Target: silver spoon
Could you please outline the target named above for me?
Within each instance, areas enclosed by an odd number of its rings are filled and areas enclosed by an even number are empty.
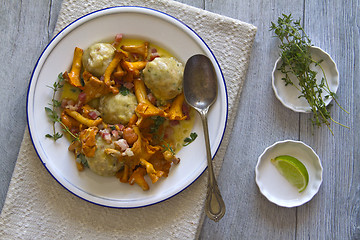
[[[215,101],[217,97],[217,77],[213,66],[209,58],[203,55],[199,54],[189,58],[185,66],[183,81],[183,89],[186,102],[196,110],[200,114],[202,121],[205,138],[208,168],[208,185],[207,196],[205,206],[205,212],[209,218],[217,222],[225,215],[225,205],[220,192],[214,175],[211,155],[209,137],[207,119],[207,114],[210,107]]]

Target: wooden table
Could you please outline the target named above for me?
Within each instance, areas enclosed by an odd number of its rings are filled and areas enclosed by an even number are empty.
[[[215,1],[195,0],[179,0],[181,2],[250,23],[258,27],[247,77],[242,93],[231,139],[218,181],[227,207],[227,214],[218,224],[206,219],[201,232],[201,239],[360,239],[360,113],[360,73],[359,68],[360,54],[360,0],[338,1],[309,0],[305,1],[288,0],[268,1],[219,0]],[[43,49],[51,39],[62,1],[16,1],[0,0],[1,12],[0,19],[1,47],[0,130],[0,207],[4,202],[26,124],[26,102],[27,86],[34,66]],[[271,87],[271,73],[274,63],[278,56],[278,42],[269,30],[270,23],[283,13],[291,13],[296,19],[301,18],[307,33],[311,37],[313,44],[322,48],[330,54],[337,64],[340,75],[340,85],[337,93],[340,104],[351,113],[348,115],[335,106],[331,109],[331,117],[350,127],[350,130],[332,123],[333,137],[326,127],[312,129],[309,119],[310,115],[296,113],[284,107],[276,98]],[[255,182],[255,174],[254,170],[258,157],[267,146],[284,139],[300,140],[313,147],[322,160],[323,170],[323,183],[317,195],[305,205],[294,208],[283,208],[271,203],[261,195]]]

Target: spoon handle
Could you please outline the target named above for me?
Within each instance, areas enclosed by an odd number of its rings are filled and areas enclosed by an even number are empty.
[[[214,174],[211,155],[210,146],[208,127],[207,120],[207,115],[208,109],[206,109],[200,112],[202,121],[205,138],[206,150],[207,155],[208,171],[208,183],[207,196],[205,206],[205,212],[210,219],[216,222],[220,220],[224,216],[225,212],[225,204],[222,197]]]

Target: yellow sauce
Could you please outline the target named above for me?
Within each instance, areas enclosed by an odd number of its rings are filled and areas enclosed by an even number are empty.
[[[80,89],[71,85],[67,82],[65,82],[63,87],[62,90],[61,98],[59,99],[70,99],[76,101],[77,101],[79,93],[80,93]]]
[[[195,119],[196,114],[194,109],[190,109],[190,119],[188,120],[179,121],[179,124],[172,127],[174,131],[173,135],[168,139],[166,140],[171,144],[173,144],[173,146],[175,153],[178,153],[181,149],[183,147],[184,141],[185,138],[189,137],[194,125]],[[165,128],[170,125],[169,121],[165,121],[164,126]]]

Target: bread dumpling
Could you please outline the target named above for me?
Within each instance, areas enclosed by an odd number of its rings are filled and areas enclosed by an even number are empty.
[[[85,50],[83,55],[82,60],[85,70],[86,70],[92,74],[97,77],[99,77],[103,75],[106,69],[114,57],[116,49],[110,44],[108,43],[97,43],[90,46],[90,47]]]
[[[183,65],[172,57],[166,58],[159,57],[148,63],[147,64],[143,71],[144,81],[145,85],[149,88],[156,98],[160,100],[169,100],[174,98],[182,92],[183,74],[184,69]]]

